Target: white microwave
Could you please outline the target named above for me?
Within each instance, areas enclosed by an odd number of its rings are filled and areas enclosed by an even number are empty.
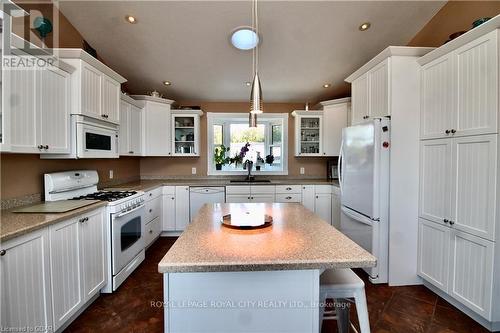
[[[51,154],[41,155],[41,159],[67,158],[71,159],[84,158],[119,158],[118,145],[118,125],[101,121],[84,116],[78,115],[71,115],[71,154]]]

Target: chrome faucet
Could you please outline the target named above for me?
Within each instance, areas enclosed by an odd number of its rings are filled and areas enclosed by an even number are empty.
[[[254,175],[251,174],[253,166],[253,161],[247,160],[246,160],[244,164],[247,170],[247,175],[246,179],[247,181],[251,181],[255,179]]]

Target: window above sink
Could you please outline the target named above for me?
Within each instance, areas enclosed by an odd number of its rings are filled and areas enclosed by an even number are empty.
[[[258,125],[255,129],[248,126],[248,113],[215,113],[207,113],[207,129],[208,155],[207,162],[208,175],[247,175],[246,160],[253,161],[252,175],[288,175],[288,113],[275,113],[258,115]],[[218,147],[219,151],[222,146],[230,149],[225,153],[226,163],[217,167],[214,154]],[[242,157],[238,160],[236,156],[241,153]]]

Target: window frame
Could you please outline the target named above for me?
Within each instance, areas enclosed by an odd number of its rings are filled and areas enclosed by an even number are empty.
[[[213,125],[227,122],[244,123],[248,123],[248,114],[243,113],[211,112],[207,112],[207,175],[229,176],[234,175],[246,175],[248,171],[244,170],[238,171],[216,170],[213,160],[214,145],[214,136]],[[282,127],[281,150],[281,156],[282,170],[278,171],[267,171],[263,170],[259,171],[253,169],[251,174],[258,175],[288,175],[288,131],[289,113],[265,113],[258,116],[258,124],[265,122],[281,121]],[[272,146],[272,125],[266,126],[266,131],[271,131],[265,135],[265,148]],[[230,139],[229,126],[223,126],[223,144],[226,137]]]

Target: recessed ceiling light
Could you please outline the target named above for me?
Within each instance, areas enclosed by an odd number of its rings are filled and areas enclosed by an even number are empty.
[[[323,88],[327,88],[331,87],[331,84],[327,83],[325,84],[323,84]]]
[[[125,18],[127,22],[133,24],[137,23],[137,19],[133,16],[129,15],[128,14]]]
[[[254,48],[258,45],[259,41],[259,37],[253,29],[249,27],[243,27],[235,29],[231,35],[231,42],[234,47],[241,50],[250,50]]]
[[[170,86],[172,83],[169,81],[163,81],[163,84],[166,86]]]
[[[245,82],[246,87],[247,86],[251,86],[251,82]]]
[[[366,23],[362,23],[359,27],[360,32],[361,31],[365,31],[369,29],[371,27],[371,23],[369,22],[364,22]]]

